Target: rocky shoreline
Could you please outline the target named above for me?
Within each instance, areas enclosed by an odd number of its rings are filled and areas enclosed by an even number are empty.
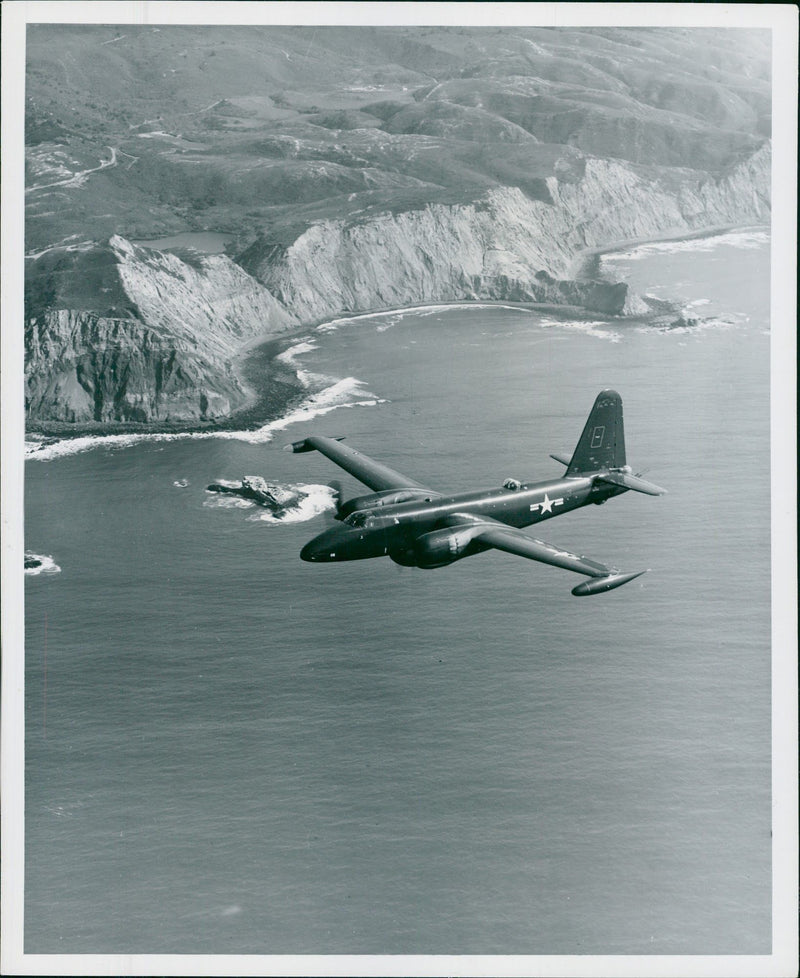
[[[267,423],[280,419],[301,403],[310,393],[299,381],[296,373],[279,358],[281,354],[328,320],[321,319],[276,339],[250,342],[240,355],[239,368],[242,380],[254,394],[247,404],[226,416],[202,421],[144,422],[37,422],[26,425],[26,434],[45,444],[78,437],[129,434],[189,434],[257,429]],[[462,300],[434,303],[438,308],[481,307],[516,308],[573,319],[594,320],[598,314],[583,307],[560,304],[478,299],[473,302]],[[609,317],[631,325],[652,325],[659,328],[687,325],[675,303],[650,299],[653,307],[646,313]],[[653,240],[685,240],[713,236],[736,228],[730,227],[691,234],[624,242],[592,250],[591,260],[599,261],[601,255],[648,243]],[[419,303],[397,308],[375,308],[336,318],[362,318],[391,313],[411,313],[431,307],[432,303]]]
[[[252,393],[246,404],[225,416],[202,420],[93,422],[89,421],[77,423],[54,421],[28,422],[26,435],[46,444],[79,437],[127,434],[188,434],[256,429],[287,414],[310,394],[299,380],[296,372],[279,358],[281,354],[309,333],[330,320],[325,317],[283,334],[280,338],[260,341],[256,338],[245,344],[238,357],[237,372],[243,385]],[[684,233],[666,233],[651,237],[619,240],[584,250],[575,257],[572,273],[577,281],[602,282],[600,266],[602,256],[654,243],[687,241],[715,237],[736,231],[769,229],[767,224],[714,226]],[[692,326],[701,320],[683,318],[678,304],[646,296],[646,308],[640,308],[634,313],[609,316],[621,323],[664,329]],[[597,312],[579,306],[509,300],[462,299],[434,303],[440,307],[489,306],[518,308],[558,316],[589,320],[596,318]],[[343,319],[368,317],[388,313],[412,312],[430,307],[433,303],[428,302],[399,307],[373,308],[339,316]]]
[[[278,360],[278,356],[304,333],[297,332],[278,340],[270,340],[254,347],[242,356],[241,373],[253,393],[251,400],[243,407],[224,417],[202,421],[142,422],[39,422],[26,424],[26,435],[46,444],[61,440],[90,436],[129,434],[185,434],[256,429],[265,423],[280,418],[303,400],[307,394],[294,373]]]
[[[745,221],[676,229],[674,198],[648,200],[646,184],[625,187],[623,200],[615,198],[623,167],[595,160],[594,173],[578,194],[574,186],[557,186],[562,199],[556,207],[531,201],[514,188],[490,193],[482,204],[436,205],[401,215],[383,214],[354,227],[333,220],[314,225],[277,250],[265,238],[235,261],[225,256],[198,256],[188,264],[176,256],[139,247],[117,236],[101,249],[76,255],[72,267],[49,270],[46,255],[32,271],[26,331],[26,412],[29,430],[53,437],[127,432],[224,430],[254,424],[295,402],[304,393],[297,379],[270,356],[270,341],[288,342],[322,322],[428,305],[496,303],[577,315],[663,319],[678,310],[630,293],[627,285],[601,276],[600,256],[647,242],[705,237],[757,224],[752,218],[769,216],[760,203],[741,208]],[[113,304],[103,311],[58,308],[69,297],[44,299],[51,289],[92,272]],[[744,167],[716,182],[714,192],[724,203],[711,207],[710,215],[731,208],[754,172],[761,183],[768,172],[769,147]],[[600,196],[592,217],[581,222],[578,241],[574,224],[593,192]],[[612,221],[602,210],[603,196],[620,211]],[[623,232],[640,226],[648,232],[635,237]],[[615,236],[597,244],[601,230],[611,231]]]

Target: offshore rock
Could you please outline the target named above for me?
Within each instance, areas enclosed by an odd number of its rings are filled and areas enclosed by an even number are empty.
[[[295,506],[307,495],[298,491],[287,489],[279,485],[267,483],[261,476],[247,476],[242,479],[239,486],[222,483],[213,483],[207,487],[207,491],[211,492],[236,495],[242,498],[250,500],[268,509],[277,517],[283,516],[287,510]]]

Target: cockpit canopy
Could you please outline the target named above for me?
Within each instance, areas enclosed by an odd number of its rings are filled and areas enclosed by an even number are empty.
[[[370,526],[374,521],[372,514],[366,511],[357,511],[347,516],[343,521],[347,525],[356,528],[360,528]]]
[[[519,480],[512,478],[506,478],[503,483],[503,488],[512,491],[518,491],[522,489],[522,484]]]

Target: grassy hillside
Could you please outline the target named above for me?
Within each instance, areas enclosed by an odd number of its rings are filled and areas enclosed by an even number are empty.
[[[32,25],[27,36],[26,125],[28,175],[26,253],[33,255],[52,248],[65,253],[120,234],[137,240],[195,228],[229,231],[239,252],[265,227],[293,230],[321,217],[348,217],[382,208],[413,208],[430,201],[465,201],[494,186],[516,186],[533,199],[548,200],[546,179],[558,171],[561,180],[587,156],[622,158],[645,168],[683,167],[719,174],[753,152],[770,133],[769,32],[689,29],[515,29],[97,26]]]

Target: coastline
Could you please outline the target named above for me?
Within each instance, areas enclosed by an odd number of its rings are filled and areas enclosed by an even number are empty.
[[[652,244],[688,241],[718,237],[729,233],[751,231],[769,231],[771,226],[767,224],[745,225],[736,224],[711,226],[689,232],[676,230],[665,232],[659,235],[641,238],[621,239],[614,242],[581,250],[575,255],[571,271],[574,278],[592,277],[591,270],[595,268],[599,270],[600,262],[603,256],[626,251]]]
[[[64,422],[37,422],[25,426],[26,442],[37,442],[46,446],[60,441],[117,436],[159,436],[174,437],[219,434],[238,431],[256,431],[267,424],[276,422],[301,406],[314,393],[304,387],[291,367],[280,360],[281,355],[304,338],[328,325],[334,330],[338,324],[377,317],[461,308],[466,311],[482,308],[534,311],[588,320],[596,319],[597,314],[577,306],[529,303],[498,300],[455,300],[377,309],[313,321],[289,332],[260,341],[251,341],[239,352],[240,376],[253,394],[246,404],[226,416],[205,421],[115,422],[86,422],[79,424]],[[35,452],[27,457],[35,461]]]
[[[226,416],[203,421],[119,422],[87,422],[77,425],[64,422],[38,422],[25,425],[26,442],[35,442],[45,446],[58,442],[82,438],[99,439],[110,436],[175,437],[222,434],[227,432],[256,431],[283,418],[300,407],[314,393],[306,388],[291,365],[281,361],[280,356],[310,333],[335,330],[338,325],[375,317],[459,309],[469,310],[489,308],[537,312],[587,321],[596,320],[598,313],[576,306],[489,299],[459,300],[418,303],[396,308],[375,308],[308,322],[277,337],[251,341],[240,349],[237,360],[241,378],[253,395],[246,404]],[[653,237],[620,240],[580,251],[575,257],[571,276],[576,279],[599,278],[602,256],[652,244],[713,238],[732,232],[769,230],[770,225],[728,225],[709,227],[689,232],[669,232]],[[638,326],[664,318],[662,309],[645,314],[612,317]],[[35,461],[37,451],[26,457]]]
[[[280,338],[270,338],[239,353],[239,370],[241,378],[253,394],[243,406],[223,417],[194,422],[185,420],[149,422],[88,422],[73,424],[66,422],[39,422],[27,424],[25,431],[26,441],[38,441],[49,444],[57,441],[118,435],[140,435],[144,437],[155,435],[175,436],[205,434],[258,428],[283,416],[302,401],[307,392],[291,369],[283,365],[277,357],[303,335],[306,331],[283,334]]]

